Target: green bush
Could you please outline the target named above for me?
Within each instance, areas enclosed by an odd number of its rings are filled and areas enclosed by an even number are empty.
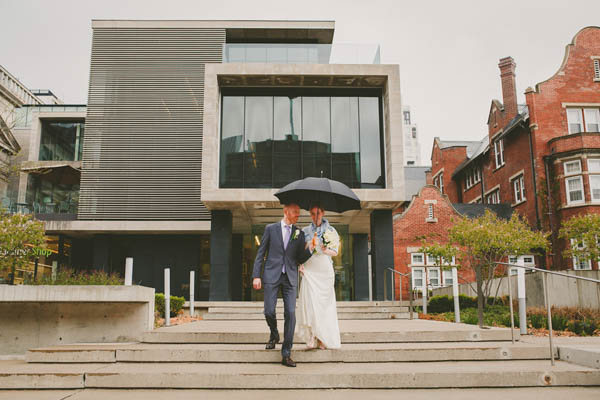
[[[561,315],[552,315],[552,326],[554,330],[558,330],[563,331],[567,329],[568,322],[567,318]],[[547,317],[546,320],[547,321]]]
[[[547,326],[547,318],[545,315],[537,314],[530,314],[528,317],[531,327],[535,329],[546,328]]]
[[[45,275],[39,278],[35,281],[26,281],[25,284],[38,285],[123,285],[124,281],[119,274],[115,273],[109,274],[101,270],[76,271],[71,269],[59,269],[56,274],[54,281],[50,275]]]
[[[572,320],[567,323],[567,329],[572,332],[576,333],[577,335],[584,336],[589,336],[593,335],[598,328],[598,322],[590,319],[586,318],[582,320]]]
[[[461,311],[462,309],[471,308],[477,308],[477,298],[475,297],[471,297],[464,294],[459,294],[459,304]]]
[[[185,301],[184,297],[170,296],[170,317],[176,317],[182,309]],[[158,312],[161,317],[164,317],[165,313],[165,295],[162,293],[155,293],[155,311]]]
[[[453,298],[446,295],[441,296],[435,296],[429,299],[428,306],[428,312],[433,313],[442,313],[449,312],[454,310]]]

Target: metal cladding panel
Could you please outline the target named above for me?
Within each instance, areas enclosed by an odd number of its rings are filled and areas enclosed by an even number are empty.
[[[78,218],[82,220],[210,220],[210,213],[201,202],[202,137],[205,63],[221,63],[225,29],[203,28],[94,28],[93,34],[89,94],[86,123],[86,134],[83,152],[80,201]]]

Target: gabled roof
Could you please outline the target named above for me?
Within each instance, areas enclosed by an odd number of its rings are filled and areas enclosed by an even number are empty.
[[[467,158],[470,158],[474,151],[476,151],[479,145],[480,141],[452,141],[442,140],[438,137],[434,137],[434,147],[436,142],[441,151],[442,150],[455,147],[466,147]],[[433,147],[432,152],[431,156],[433,156]]]
[[[454,177],[459,174],[462,169],[463,169],[473,161],[483,154],[489,150],[489,139],[488,134],[482,138],[482,140],[478,142],[477,141],[478,145],[473,154],[456,167],[451,176]]]
[[[475,218],[484,215],[486,210],[488,209],[496,214],[500,218],[507,220],[511,218],[513,212],[513,208],[508,204],[473,204],[453,203],[452,205],[458,213],[468,218]]]

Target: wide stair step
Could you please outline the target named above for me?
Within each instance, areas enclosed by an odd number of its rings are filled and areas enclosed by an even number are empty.
[[[357,389],[372,388],[463,388],[496,387],[591,386],[600,385],[600,371],[559,361],[551,369],[547,360],[524,360],[520,361],[469,361],[410,363],[403,362],[371,363],[299,363],[297,368],[288,368],[272,363],[125,363],[103,364],[27,364],[23,362],[15,362],[4,368],[0,376],[0,387],[8,389],[55,388],[167,388],[260,389],[312,389],[353,388]]]
[[[391,312],[372,312],[368,313],[352,312],[338,312],[338,320],[363,320],[386,319],[409,319],[410,315],[406,312],[401,312],[397,313]],[[264,320],[265,318],[264,313],[250,313],[246,312],[240,313],[228,312],[230,313],[222,312],[209,312],[203,316],[203,319],[208,320]],[[278,319],[283,319],[284,315],[282,311],[276,314]],[[415,313],[412,318],[417,318],[417,314]]]
[[[25,359],[30,363],[78,363],[159,362],[178,363],[205,362],[234,363],[238,362],[257,363],[278,363],[281,359],[278,345],[276,350],[266,351],[263,344],[258,345],[188,344],[101,344],[97,345],[67,345],[29,350]],[[484,342],[470,343],[458,342],[456,343],[412,343],[346,344],[341,349],[329,350],[309,350],[303,345],[295,346],[291,356],[294,360],[305,363],[342,362],[368,363],[375,362],[404,362],[490,360],[518,360],[549,359],[549,350],[547,346],[517,344],[512,345],[501,342]]]

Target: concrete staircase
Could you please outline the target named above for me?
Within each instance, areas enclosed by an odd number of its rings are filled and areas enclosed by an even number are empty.
[[[140,343],[64,345],[30,350],[24,360],[0,361],[0,387],[16,389],[64,389],[85,388],[108,389],[264,389],[363,389],[386,388],[406,389],[427,388],[490,388],[564,386],[600,386],[600,370],[561,361],[550,366],[548,344],[512,342],[510,330],[501,328],[480,329],[476,326],[420,320],[380,318],[385,313],[404,314],[397,304],[375,303],[351,306],[340,305],[340,314],[358,314],[366,318],[340,320],[343,347],[338,350],[309,350],[301,343],[295,344],[292,356],[299,364],[295,369],[280,366],[280,344],[276,350],[263,350],[268,334],[265,321],[246,318],[247,314],[255,315],[261,311],[250,303],[241,306],[224,304],[207,311],[219,315],[241,315],[237,318],[207,319],[199,322],[157,329],[146,334]],[[366,319],[370,313],[374,318]]]

